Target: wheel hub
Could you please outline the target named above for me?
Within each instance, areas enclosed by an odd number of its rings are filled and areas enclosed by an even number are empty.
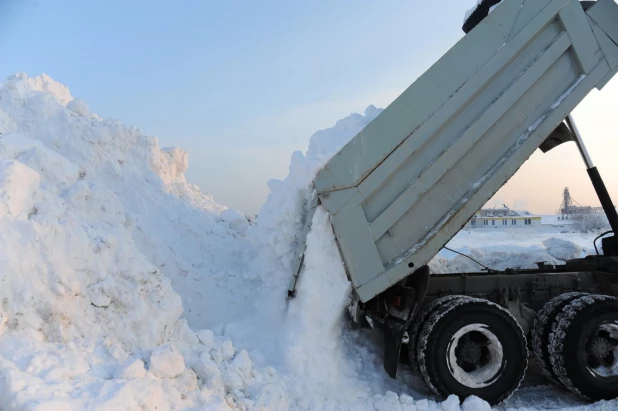
[[[483,324],[470,324],[456,332],[451,339],[447,355],[448,366],[452,376],[462,385],[472,388],[481,388],[491,384],[501,373],[503,354],[502,346],[496,335]]]
[[[458,363],[473,364],[478,363],[481,357],[481,347],[476,343],[469,340],[466,340],[459,346],[456,354],[458,359]]]
[[[602,378],[612,377],[618,375],[618,324],[602,324],[591,333],[585,347],[585,354],[588,369],[596,376]]]
[[[607,356],[610,352],[611,348],[611,344],[607,339],[599,337],[595,337],[590,344],[590,352],[595,358],[602,359]]]

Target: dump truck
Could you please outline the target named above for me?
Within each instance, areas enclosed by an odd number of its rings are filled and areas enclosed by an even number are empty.
[[[618,226],[618,215],[599,172],[594,165],[571,113],[593,89],[602,90],[618,70],[618,4],[612,0],[587,1],[565,0],[504,0],[490,11],[484,1],[465,24],[462,38],[320,169],[309,188],[288,296],[293,299],[302,269],[306,238],[317,205],[327,210],[345,271],[352,286],[351,317],[359,324],[380,329],[384,336],[384,369],[394,379],[405,360],[437,396],[457,395],[462,399],[473,394],[493,404],[501,403],[518,388],[530,363],[535,365],[551,380],[586,400],[618,398]],[[556,265],[539,262],[535,268],[497,271],[487,267],[475,272],[451,274],[430,272],[428,264],[537,149],[546,152],[569,141],[577,148],[612,229],[595,240],[595,254]]]

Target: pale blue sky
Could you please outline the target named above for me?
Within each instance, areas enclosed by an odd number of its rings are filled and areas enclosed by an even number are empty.
[[[86,100],[92,111],[138,127],[159,139],[162,146],[180,146],[189,152],[188,180],[197,184],[219,202],[255,214],[267,195],[267,179],[285,177],[292,150],[305,150],[312,132],[332,126],[335,121],[354,112],[362,112],[370,103],[384,108],[462,36],[461,26],[464,13],[475,1],[467,0],[402,1],[336,0],[306,2],[286,0],[236,1],[183,0],[175,2],[132,0],[85,1],[81,0],[0,0],[0,79],[20,70],[32,76],[45,73],[69,87],[74,97]],[[580,202],[587,195],[574,193]]]

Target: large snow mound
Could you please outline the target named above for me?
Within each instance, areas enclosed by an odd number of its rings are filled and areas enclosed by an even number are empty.
[[[234,267],[239,259],[239,240],[249,225],[239,212],[217,204],[183,177],[188,165],[187,153],[178,148],[160,148],[156,139],[143,134],[140,130],[92,114],[84,102],[72,99],[68,89],[47,76],[33,77],[17,73],[0,86],[0,271],[0,335],[4,336],[0,345],[1,373],[0,398],[9,400],[7,407],[26,409],[40,403],[62,404],[74,409],[88,409],[95,406],[111,409],[139,391],[139,397],[127,403],[148,407],[184,403],[180,396],[167,398],[164,380],[193,384],[180,365],[186,362],[202,373],[203,381],[217,376],[209,361],[219,370],[239,355],[244,356],[244,371],[252,361],[225,340],[206,339],[207,329],[200,333],[210,346],[202,355],[204,345],[179,317],[189,318],[197,329],[224,321],[232,291]],[[225,375],[220,382],[202,383],[202,397],[229,402]],[[88,399],[89,392],[114,376],[121,380],[111,385],[110,402]],[[170,339],[175,345],[187,340],[183,355],[156,354],[157,346]],[[234,377],[239,390],[265,382],[254,378],[260,371],[252,369],[250,375]],[[199,311],[184,310],[181,297],[172,286],[181,292],[185,305],[191,308],[194,297],[200,300]],[[78,402],[57,400],[67,395],[83,397]],[[129,384],[121,381],[141,377],[147,380]],[[249,401],[250,395],[238,392],[237,399]],[[223,278],[227,279],[223,293],[219,285]],[[68,379],[80,381],[77,385],[67,384]]]
[[[376,331],[355,329],[344,319],[350,291],[326,211],[318,207],[308,239],[305,265],[298,284],[298,298],[288,302],[285,298],[305,202],[312,194],[309,183],[322,165],[382,111],[370,105],[364,114],[354,114],[311,136],[307,152],[293,153],[287,178],[269,182],[270,194],[253,226],[242,214],[219,204],[184,179],[189,154],[180,148],[160,148],[157,140],[136,129],[92,113],[86,102],[73,98],[67,88],[47,76],[31,77],[19,72],[0,85],[0,283],[0,409],[5,410],[200,410],[204,409],[279,410],[484,410],[490,407],[479,398],[437,400],[404,366],[397,380],[389,379],[382,367],[381,337]],[[546,237],[504,238],[465,233],[454,238],[449,245],[493,266],[530,266],[540,259],[552,263],[586,251],[582,240],[554,234]],[[458,256],[442,254],[432,264],[447,271],[466,271],[476,264]],[[534,408],[535,404],[524,389],[507,406]],[[574,402],[567,396],[567,402],[554,402],[560,409]],[[576,409],[602,409],[603,404]]]

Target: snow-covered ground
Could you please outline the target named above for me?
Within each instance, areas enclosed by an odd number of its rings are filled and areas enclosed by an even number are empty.
[[[349,290],[326,212],[318,208],[308,240],[306,266],[298,285],[299,297],[289,302],[285,299],[292,261],[291,250],[296,239],[307,186],[322,164],[381,111],[371,106],[363,115],[355,114],[312,136],[306,153],[293,153],[287,179],[269,182],[271,193],[260,213],[257,225],[250,226],[240,213],[218,204],[184,179],[188,154],[179,148],[160,148],[156,139],[136,129],[92,114],[85,102],[73,99],[68,89],[45,75],[33,78],[18,73],[0,85],[0,355],[0,410],[216,410],[236,409],[267,410],[484,410],[490,407],[474,396],[461,403],[453,396],[443,402],[431,395],[420,379],[404,367],[398,380],[391,380],[382,369],[381,337],[371,330],[357,329],[344,319]],[[592,252],[592,235],[571,234],[566,227],[530,229],[483,232],[460,232],[448,245],[492,267],[533,266],[536,261],[555,263]],[[583,404],[564,389],[550,385],[532,371],[519,391],[497,409],[527,410],[546,409],[601,410],[618,409],[618,401]],[[435,271],[447,272],[479,269],[474,262],[445,250],[431,264]]]

